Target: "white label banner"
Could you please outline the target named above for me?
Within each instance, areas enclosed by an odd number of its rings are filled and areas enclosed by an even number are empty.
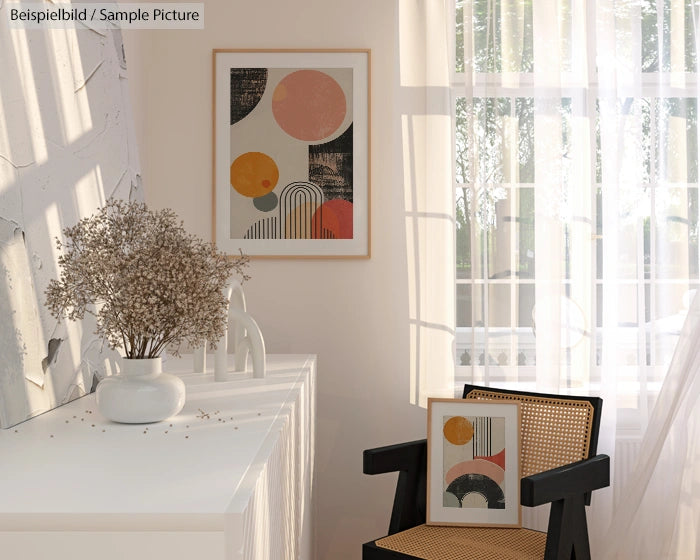
[[[2,11],[8,19],[11,28],[32,29],[61,28],[124,29],[204,29],[204,3],[57,3],[51,4],[32,2],[7,2]]]

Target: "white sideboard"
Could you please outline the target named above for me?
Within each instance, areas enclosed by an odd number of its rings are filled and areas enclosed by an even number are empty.
[[[101,417],[91,394],[10,429],[0,431],[0,557],[4,560],[199,560],[311,560],[313,556],[312,482],[314,465],[315,355],[267,355],[267,377],[255,380],[241,373],[232,381],[213,382],[213,374],[182,374],[188,396],[182,413],[165,422],[137,425],[115,424]],[[191,370],[191,359],[166,361],[164,370],[176,373]]]

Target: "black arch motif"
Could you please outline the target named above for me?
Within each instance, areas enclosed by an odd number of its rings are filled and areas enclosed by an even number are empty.
[[[284,187],[280,195],[279,214],[281,237],[289,234],[291,238],[299,239],[318,238],[323,236],[316,235],[316,224],[309,212],[314,211],[309,208],[308,204],[319,212],[319,218],[322,216],[323,192],[315,183],[301,181],[291,183]],[[301,215],[297,217],[297,207]],[[322,219],[319,219],[317,223],[322,224]],[[291,222],[286,221],[290,216]]]
[[[503,491],[499,485],[491,478],[482,474],[466,474],[457,478],[449,484],[446,491],[454,495],[458,499],[460,508],[462,507],[462,503],[465,496],[472,493],[477,493],[483,496],[487,503],[488,509],[505,509],[505,499]]]

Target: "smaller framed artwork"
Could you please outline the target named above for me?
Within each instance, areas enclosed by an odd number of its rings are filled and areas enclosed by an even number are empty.
[[[427,525],[521,527],[520,486],[520,404],[515,401],[489,401],[462,399],[443,399],[429,398],[428,403],[428,439]]]

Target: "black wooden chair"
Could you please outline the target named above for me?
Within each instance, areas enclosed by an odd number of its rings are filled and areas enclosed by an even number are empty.
[[[388,536],[363,544],[363,560],[415,559],[434,560],[505,560],[509,559],[582,560],[590,558],[585,506],[590,505],[591,491],[609,486],[609,456],[596,455],[602,400],[595,397],[564,396],[488,388],[465,385],[462,398],[489,400],[517,400],[521,402],[521,505],[531,507],[551,503],[547,533],[521,528],[472,528],[425,525],[426,513],[426,439],[364,451],[364,473],[371,475],[399,471]]]

